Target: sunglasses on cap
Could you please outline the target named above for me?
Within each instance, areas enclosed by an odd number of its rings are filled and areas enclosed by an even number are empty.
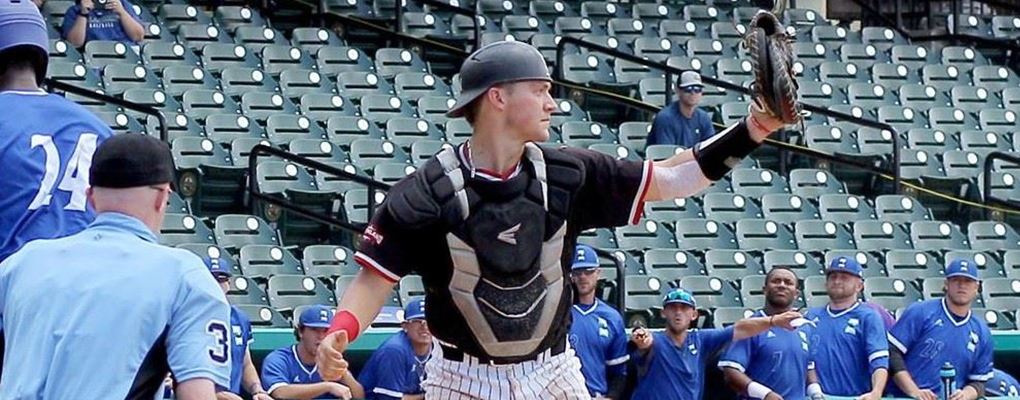
[[[689,292],[681,290],[673,290],[666,295],[664,300],[667,302],[672,302],[679,301],[689,303],[694,303],[694,298]]]
[[[703,91],[703,87],[699,86],[690,86],[682,88],[683,91],[689,93],[702,93]]]
[[[213,277],[215,278],[217,282],[222,283],[226,283],[230,281],[230,276],[226,275],[218,274]]]

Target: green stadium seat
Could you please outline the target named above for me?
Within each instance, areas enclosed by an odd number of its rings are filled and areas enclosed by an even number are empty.
[[[672,19],[659,22],[658,30],[661,37],[670,39],[676,42],[675,46],[683,48],[689,40],[696,38],[701,38],[706,39],[710,37],[709,32],[707,28],[709,24],[704,24],[701,26],[693,21],[688,21],[676,19]]]
[[[528,15],[539,17],[543,21],[547,23],[554,21],[557,17],[576,17],[577,13],[571,5],[562,1],[556,0],[536,0],[528,2]]]
[[[165,67],[186,66],[197,67],[201,65],[201,61],[197,55],[189,48],[177,43],[169,42],[146,42],[141,49],[143,63],[149,68],[158,71],[162,71]]]
[[[652,248],[670,248],[675,247],[676,241],[672,234],[667,227],[653,220],[646,220],[642,224],[634,225],[629,225],[616,228],[616,232],[617,242],[620,249],[632,251],[642,251]]]
[[[162,112],[166,115],[182,111],[182,106],[172,97],[165,92],[159,89],[143,88],[133,88],[124,91],[123,96],[124,100],[152,107]],[[132,110],[124,110],[125,113],[135,118],[145,118],[147,114]]]
[[[167,93],[177,98],[182,98],[184,92],[194,89],[216,90],[219,85],[219,81],[209,72],[197,66],[168,66],[163,70],[162,81],[163,87]]]
[[[616,61],[613,69],[613,73],[616,78],[615,82],[621,85],[638,86],[641,80],[651,78],[661,78],[664,76],[662,72],[654,70],[647,66],[621,59]]]
[[[269,306],[269,298],[265,290],[256,283],[253,279],[243,276],[234,276],[230,281],[230,288],[226,295],[228,302],[233,305],[248,305]]]
[[[626,18],[630,16],[629,10],[624,6],[614,2],[604,1],[585,1],[581,3],[580,15],[591,19],[597,25],[605,26],[610,19],[615,18]]]
[[[794,223],[794,229],[798,248],[805,251],[825,251],[832,249],[855,248],[853,237],[844,225],[828,220],[804,220]]]
[[[997,38],[1015,38],[1020,37],[1020,17],[1004,15],[992,16],[992,28],[993,36]]]
[[[320,73],[330,77],[335,77],[344,72],[374,72],[373,60],[365,54],[362,50],[354,47],[332,46],[320,47],[316,54],[316,65]]]
[[[253,26],[258,27],[265,27],[269,25],[259,11],[245,6],[217,6],[214,12],[214,19],[215,23],[231,32],[241,27]]]
[[[280,147],[269,142],[269,140],[262,138],[255,138],[243,137],[241,138],[236,138],[229,142],[230,151],[232,160],[234,160],[234,166],[246,169],[250,164],[249,156],[256,145],[263,145],[278,149],[280,149]]]
[[[834,259],[841,257],[853,257],[862,267],[865,278],[876,277],[884,277],[888,276],[885,266],[873,255],[867,252],[855,250],[830,250],[825,252],[823,266],[829,266]]]
[[[246,245],[241,248],[239,257],[240,261],[241,270],[246,277],[257,279],[267,279],[273,276],[282,275],[304,275],[304,271],[300,262],[287,250],[281,247],[272,245]]]
[[[375,64],[376,70],[381,77],[388,79],[393,79],[397,74],[409,72],[424,73],[429,73],[428,66],[420,56],[410,50],[398,48],[382,48],[377,51],[375,55]]]
[[[803,284],[802,295],[805,300],[806,307],[821,307],[826,305],[829,301],[828,293],[825,286],[826,278],[825,276],[812,276],[803,278]]]
[[[963,258],[969,259],[974,261],[978,268],[978,276],[982,279],[999,278],[1006,277],[1005,271],[1002,264],[996,259],[994,251],[958,250],[952,250],[946,252],[943,258],[946,264],[956,259]],[[1009,250],[1004,251],[1009,253]]]
[[[394,117],[389,119],[385,122],[386,128],[386,137],[395,144],[409,151],[414,143],[420,140],[444,140],[444,133],[437,127],[428,121],[423,119],[404,117]]]
[[[950,223],[938,221],[915,221],[910,224],[911,239],[915,249],[937,251],[956,249],[970,249],[967,239],[957,226]]]
[[[818,68],[823,62],[833,62],[839,60],[834,50],[829,49],[825,44],[814,42],[798,42],[793,44],[793,50],[797,61],[800,62],[805,70]]]
[[[403,163],[382,163],[375,166],[372,175],[372,179],[391,185],[396,183],[416,170],[414,166]]]
[[[824,266],[820,264],[817,258],[807,253],[797,250],[769,250],[763,253],[763,267],[766,273],[774,268],[782,267],[794,271],[798,278],[802,280],[814,276],[820,276],[824,275]]]
[[[884,51],[880,51],[874,46],[870,44],[860,43],[844,43],[839,48],[840,60],[847,63],[852,63],[856,64],[858,68],[868,70],[876,64],[889,62],[889,57]]]
[[[297,306],[318,304],[331,305],[336,305],[336,298],[323,283],[312,277],[292,275],[280,275],[271,277],[268,282],[269,304],[278,310],[292,310]]]
[[[451,146],[449,143],[443,140],[419,140],[411,145],[411,157],[412,163],[419,168],[441,150]]]
[[[268,118],[271,116],[283,114],[294,115],[298,114],[298,110],[291,100],[280,94],[274,93],[246,92],[241,97],[241,110],[243,114],[262,123],[266,123]]]
[[[968,237],[971,249],[979,251],[993,251],[1020,250],[1020,237],[1011,225],[1000,222],[986,221],[971,221],[967,227]]]
[[[677,248],[682,250],[703,251],[710,249],[738,249],[735,235],[731,229],[726,225],[716,221],[708,219],[681,219],[676,222],[676,232]]]
[[[661,161],[672,157],[684,151],[684,149],[675,145],[667,145],[664,144],[660,145],[653,145],[645,147],[645,154],[647,159],[655,161]],[[719,181],[718,183],[723,181]]]
[[[566,99],[555,99],[558,107],[553,113],[550,118],[551,119],[550,123],[552,127],[560,128],[564,123],[574,121],[589,121],[590,119],[587,112],[572,100]]]
[[[253,328],[260,328],[264,329],[273,328],[290,328],[291,324],[286,319],[283,315],[271,307],[263,305],[253,305],[244,304],[235,306],[239,309],[247,316]]]
[[[354,188],[363,188],[365,185],[334,175],[325,173],[321,171],[315,174],[316,186],[321,190],[336,193],[343,193]],[[367,173],[353,164],[348,162],[342,163],[330,163],[330,165],[335,167],[348,173],[367,178],[371,178]],[[340,210],[336,206],[335,209]]]
[[[762,213],[759,207],[749,198],[740,194],[726,193],[708,193],[704,195],[703,208],[706,218],[723,223],[735,223],[740,220],[762,218]]]
[[[1006,110],[991,108],[986,108],[979,111],[979,125],[982,130],[1005,134],[1018,130],[1017,117],[1017,112],[1012,110]]]
[[[902,64],[890,63],[876,63],[871,68],[871,79],[873,83],[894,91],[905,85],[921,84],[921,80],[917,70],[912,69]]]
[[[875,210],[864,197],[845,194],[826,194],[820,196],[818,200],[822,220],[831,221],[839,223],[850,223],[863,220],[872,220],[876,218]]]
[[[256,93],[279,93],[280,89],[278,83],[270,76],[260,69],[247,67],[229,67],[222,70],[220,80],[224,94],[235,98],[239,98],[244,94],[251,92]]]
[[[1020,280],[1011,278],[992,278],[981,281],[982,295],[985,307],[997,310],[1013,310],[1020,309]]]
[[[217,259],[227,264],[226,267],[233,275],[240,275],[241,271],[236,259],[232,256],[224,249],[214,244],[198,243],[184,243],[174,247],[190,251],[201,258]]]
[[[969,84],[964,78],[966,77],[965,72],[961,72],[957,66],[936,64],[934,65],[924,65],[920,68],[921,72],[922,81],[924,85],[931,86],[941,91],[946,92],[951,90],[955,87]]]
[[[368,94],[361,98],[360,110],[362,116],[372,122],[379,124],[385,124],[389,119],[400,117],[414,117],[415,115],[411,104],[396,96],[384,94]]]
[[[749,275],[738,279],[742,300],[744,304],[750,307],[755,307],[760,304],[764,307],[765,303],[764,287],[765,285],[765,275],[759,274]],[[730,309],[735,309],[732,307],[726,307]],[[739,309],[743,308],[735,308]]]
[[[604,154],[608,155],[618,160],[643,161],[643,159],[633,151],[627,147],[619,144],[603,143],[598,143],[588,146],[588,149]]]
[[[360,271],[360,267],[354,260],[354,251],[347,247],[330,245],[313,245],[305,247],[302,258],[302,265],[306,275],[315,277],[332,278],[342,276],[351,276],[355,275]]]
[[[205,47],[214,44],[229,47],[239,47],[243,48],[243,46],[233,44],[228,33],[224,32],[219,28],[211,24],[199,23],[180,24],[176,29],[177,42],[183,44],[193,50],[205,54],[210,50]],[[233,54],[235,50],[231,49],[228,54]],[[203,60],[204,66],[207,62]],[[205,68],[210,68],[207,64]]]
[[[319,50],[324,47],[337,47],[345,45],[343,40],[338,37],[336,33],[330,30],[326,29],[311,27],[299,27],[291,30],[291,44],[301,48],[309,54],[316,55]]]
[[[591,54],[570,54],[563,57],[563,76],[567,81],[579,84],[586,85],[593,83],[611,83],[616,81],[611,65],[601,57]]]
[[[612,144],[616,142],[616,134],[606,125],[596,122],[569,121],[571,122],[564,122],[560,128],[564,143],[570,146],[585,148],[594,144],[598,144],[603,143]]]
[[[974,308],[972,311],[972,315],[981,320],[993,331],[1015,331],[1017,327],[1016,323],[1011,318],[1011,314],[1015,311],[1006,309],[1002,310],[996,310],[981,308]]]
[[[203,137],[204,135],[202,128],[195,121],[180,113],[170,113],[165,115],[167,123],[168,141],[172,143],[175,138],[182,137]],[[147,134],[156,137],[160,136],[158,118],[154,116],[148,116],[145,125]]]
[[[333,143],[349,149],[352,142],[358,139],[383,139],[385,136],[383,131],[376,125],[363,118],[354,116],[331,116],[326,123],[326,130],[329,140]]]
[[[299,107],[301,114],[315,121],[325,121],[334,116],[353,116],[357,114],[357,107],[348,99],[336,94],[318,93],[306,93],[301,96],[299,102]]]
[[[943,268],[937,258],[928,253],[922,251],[906,250],[892,250],[885,253],[885,264],[889,277],[901,279],[912,282],[916,282],[924,279],[942,277],[943,275]]]
[[[423,118],[436,125],[444,126],[450,119],[445,115],[456,103],[456,99],[449,96],[430,96],[421,97],[417,101],[417,113],[419,117]]]
[[[193,5],[168,3],[160,6],[157,11],[157,18],[165,28],[175,33],[181,25],[188,24],[196,24],[211,25],[212,19],[204,12]]]
[[[752,65],[750,61],[746,60],[724,58],[719,60],[715,63],[718,79],[742,86],[747,82],[753,81]]]
[[[122,112],[106,111],[93,112],[102,121],[116,134],[129,133],[145,133],[145,128],[135,119]]]
[[[251,244],[274,245],[281,245],[277,231],[262,219],[256,216],[235,214],[226,214],[216,217],[215,225],[216,243],[231,252],[236,252],[243,246]]]
[[[976,66],[972,72],[972,81],[974,86],[983,87],[993,92],[998,92],[1010,87],[1017,87],[1020,83],[1020,79],[1015,72],[1013,72],[1008,68],[1000,66],[987,65],[983,66]]]
[[[246,138],[251,139],[262,140],[266,138],[264,130],[253,120],[243,115],[235,114],[213,114],[206,117],[205,128],[206,136],[210,139],[215,141],[225,146],[231,143],[236,139]]]
[[[404,72],[396,75],[394,79],[395,83],[396,94],[403,99],[413,102],[417,102],[421,98],[427,96],[439,96],[448,97],[452,96],[452,92],[448,85],[440,78],[434,75],[423,72]]]
[[[352,99],[360,99],[367,95],[378,94],[391,95],[395,93],[393,87],[384,79],[372,72],[352,71],[339,73],[337,80],[338,93]]]
[[[895,105],[896,99],[893,92],[886,89],[884,85],[858,82],[849,85],[847,89],[848,93],[848,100],[851,104],[866,108],[876,108],[889,105]]]
[[[714,310],[712,314],[713,318],[713,328],[718,329],[722,329],[733,325],[737,322],[743,319],[749,318],[754,315],[754,310],[750,308],[740,307],[719,307]],[[749,304],[758,304],[753,302],[748,301]],[[748,277],[752,279],[757,277]]]
[[[89,89],[102,89],[102,82],[98,75],[84,64],[80,62],[58,61],[55,60],[49,63],[46,76],[49,78]]]
[[[320,162],[333,165],[345,162],[348,158],[347,154],[338,146],[326,140],[318,139],[295,139],[289,142],[288,149],[291,153]]]
[[[881,305],[887,309],[891,310],[904,308],[916,302],[921,301],[921,297],[920,293],[911,282],[903,279],[891,277],[886,278],[876,277],[865,280],[864,294],[869,301]]]
[[[201,43],[202,60],[202,64],[205,70],[217,74],[230,67],[260,68],[260,63],[255,54],[241,45],[226,43]]]
[[[739,168],[732,171],[731,176],[731,183],[735,193],[754,198],[760,198],[765,195],[770,194],[788,194],[790,191],[786,179],[780,175],[768,169],[757,169]]]
[[[581,232],[578,238],[578,243],[587,245],[595,248],[610,249],[616,249],[618,246],[613,230],[606,228],[598,228]]]
[[[913,198],[901,195],[881,195],[875,198],[875,208],[877,216],[880,221],[899,222],[909,222],[927,220],[932,220],[931,212],[922,204]]]
[[[899,44],[891,47],[889,51],[891,62],[897,64],[901,64],[912,70],[920,70],[926,66],[939,63],[938,55],[933,52],[929,52],[927,48],[919,45],[905,44]]]
[[[736,235],[739,248],[745,251],[756,251],[761,252],[780,249],[785,250],[793,250],[797,248],[793,233],[787,225],[776,221],[761,219],[747,219],[736,222]]]
[[[350,189],[343,194],[344,201],[343,202],[344,212],[348,221],[358,224],[367,224],[369,220],[368,215],[368,196],[367,189],[362,189]],[[375,194],[374,202],[377,207],[381,204],[385,198],[385,193],[377,191]],[[358,185],[355,187],[363,187],[363,185]]]
[[[709,5],[704,5],[690,4],[683,7],[681,11],[682,20],[689,20],[698,23],[709,23],[719,21],[725,21],[726,15],[717,8]]]
[[[82,54],[73,46],[68,42],[62,39],[49,39],[49,62],[60,61],[72,63],[79,63],[84,61]]]
[[[666,62],[668,58],[676,56],[683,56],[685,53],[683,47],[679,44],[668,38],[652,37],[639,37],[634,40],[633,45],[635,55],[652,61],[662,63]],[[641,5],[637,3],[635,6]]]
[[[984,161],[984,155],[987,152],[976,152],[972,150],[954,150],[942,153],[943,161],[943,167],[947,178],[956,178],[962,180],[961,184],[966,184],[968,187],[973,180],[981,171]],[[1007,143],[1004,139],[1001,143]],[[967,188],[961,188],[966,190]]]
[[[502,19],[502,31],[513,36],[518,40],[526,42],[530,41],[534,34],[549,34],[553,32],[549,25],[535,16],[527,15],[508,15]]]
[[[896,31],[892,29],[881,27],[863,27],[861,33],[862,43],[874,45],[880,51],[885,52],[895,45],[901,45],[908,44],[907,39]]]
[[[906,132],[906,137],[909,149],[921,150],[931,154],[939,154],[948,151],[960,149],[960,144],[956,135],[947,135],[944,131],[931,129],[919,128],[914,128]]]
[[[700,308],[735,307],[743,306],[741,299],[740,294],[736,289],[723,279],[713,276],[686,276],[681,281],[681,286],[691,292],[695,296]]]
[[[191,208],[189,204],[176,192],[172,192],[168,198],[167,207],[166,211],[168,213],[191,214]]]
[[[810,28],[812,42],[818,42],[823,43],[832,48],[837,48],[844,43],[855,44],[861,42],[860,32],[850,31],[841,26],[825,25],[817,25]]]
[[[800,87],[798,91],[799,100],[803,102],[822,104],[846,104],[847,98],[840,89],[835,88],[828,83],[809,81],[805,81]],[[857,84],[861,82],[855,82],[851,84]]]
[[[68,9],[76,3],[73,1],[51,0],[53,1],[44,2],[40,11],[41,13],[50,25],[61,23]]]
[[[254,53],[260,53],[265,46],[276,45],[287,45],[288,43],[282,34],[274,29],[269,27],[252,25],[236,26],[234,33],[234,39],[236,43],[243,45]]]
[[[730,21],[724,21],[722,22],[712,22],[709,26],[710,38],[720,40],[725,46],[733,48],[738,48],[742,41],[743,35],[742,31],[746,31],[746,28],[735,25]]]
[[[765,194],[761,199],[763,218],[786,224],[791,224],[799,220],[821,219],[820,214],[816,206],[799,195],[789,194]]]
[[[913,109],[925,110],[930,108],[947,106],[952,104],[950,98],[942,91],[931,85],[902,85],[899,90],[899,97],[900,104]]]
[[[624,316],[627,327],[660,327],[665,325],[660,314],[662,307],[662,298],[669,285],[656,277],[646,276],[625,276],[625,305]]]
[[[147,43],[161,42],[168,43],[174,43],[176,39],[169,31],[161,27],[160,24],[143,21],[142,23],[144,34],[143,41]]]
[[[271,45],[262,48],[261,53],[262,64],[265,71],[274,76],[278,76],[282,72],[289,69],[312,70],[315,64],[310,55],[298,47],[287,45]]]
[[[936,107],[928,111],[929,116],[928,121],[931,128],[953,133],[967,130],[978,129],[978,121],[972,116],[960,109],[949,107]]]
[[[401,304],[408,304],[415,299],[424,298],[426,294],[424,285],[420,276],[416,275],[409,275],[400,279],[398,289]]]
[[[321,214],[330,215],[335,194],[317,187],[314,177],[303,168],[289,162],[271,161],[264,161],[257,164],[256,171],[259,192],[267,194],[280,195],[294,204]],[[317,244],[327,239],[329,232],[328,226],[269,204],[260,204],[260,214],[267,220],[278,223],[283,240],[289,245],[298,245]]]
[[[472,22],[472,18],[462,15],[453,15],[450,24],[451,35],[453,40],[469,42],[474,41],[474,26],[477,20],[479,31],[483,33],[488,32],[498,32],[500,29],[496,22],[490,17],[480,15]]]
[[[418,37],[441,39],[451,38],[452,31],[446,19],[441,17],[434,13],[418,12],[403,12],[403,33]]]
[[[306,116],[289,114],[275,114],[269,116],[266,122],[266,129],[269,140],[275,144],[282,145],[298,140],[323,140],[327,139],[325,131]]]
[[[646,272],[649,276],[657,277],[663,281],[676,286],[683,277],[690,276],[706,275],[706,271],[704,266],[698,258],[692,253],[675,249],[663,248],[655,248],[645,251],[643,264]]]
[[[197,217],[193,215],[181,214],[171,214],[167,213],[163,221],[158,237],[159,243],[168,246],[174,246],[187,243],[192,243],[215,244],[216,242],[212,231]]]
[[[719,59],[731,59],[737,56],[733,48],[725,46],[721,40],[696,38],[687,41],[687,57],[698,58],[703,63],[714,65]]]
[[[968,46],[947,46],[942,48],[940,55],[941,63],[947,65],[954,65],[961,69],[961,72],[968,72],[973,71],[973,67],[990,64],[983,54]]]

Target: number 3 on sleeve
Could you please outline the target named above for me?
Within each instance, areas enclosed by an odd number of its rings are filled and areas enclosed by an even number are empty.
[[[206,332],[215,338],[215,346],[209,347],[208,352],[211,359],[217,363],[224,364],[229,361],[229,332],[225,323],[214,320],[209,322],[206,328]]]

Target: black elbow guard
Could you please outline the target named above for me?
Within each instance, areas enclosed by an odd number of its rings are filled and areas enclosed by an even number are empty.
[[[694,156],[705,176],[712,181],[716,181],[722,178],[748,155],[761,145],[752,139],[744,120],[718,133],[709,139],[699,143],[693,148]]]

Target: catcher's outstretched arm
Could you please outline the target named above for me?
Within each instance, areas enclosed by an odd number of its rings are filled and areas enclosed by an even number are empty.
[[[692,196],[707,188],[716,180],[720,179],[734,166],[756,148],[774,131],[784,126],[783,120],[773,117],[756,104],[751,105],[751,113],[745,120],[734,124],[707,140],[699,144],[693,149],[685,151],[668,159],[654,163],[652,178],[648,193],[645,198],[647,202]]]

